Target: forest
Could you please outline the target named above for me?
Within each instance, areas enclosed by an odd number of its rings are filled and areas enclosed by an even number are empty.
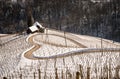
[[[89,35],[104,38],[109,39],[120,42],[120,0],[32,0],[34,1],[30,0],[21,1],[23,0],[18,0],[15,2],[13,2],[9,0],[5,1],[6,0],[0,0],[0,33],[11,33],[9,34],[16,33],[21,33],[26,30],[27,30],[27,27],[31,25],[33,25],[28,22],[32,21],[33,24],[36,21],[40,22],[44,27],[51,28],[64,31],[80,34],[85,35]]]

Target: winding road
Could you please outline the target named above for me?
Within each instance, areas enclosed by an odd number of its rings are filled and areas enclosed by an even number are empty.
[[[88,53],[104,52],[109,52],[107,53],[112,52],[120,52],[120,48],[102,48],[104,49],[100,48],[93,48],[95,49],[91,48],[87,48],[87,47],[83,45],[71,38],[67,37],[66,39],[71,41],[76,44],[79,45],[80,48],[85,48],[85,49],[74,51],[72,51],[65,53],[55,55],[49,56],[39,57],[41,56],[38,57],[33,55],[33,52],[39,49],[41,46],[40,44],[34,42],[33,39],[36,35],[37,35],[39,34],[35,34],[33,35],[28,38],[28,42],[32,44],[34,46],[26,52],[25,51],[24,57],[25,57],[32,60],[47,59],[52,59],[65,57],[69,56],[73,55],[71,56],[76,55]],[[55,34],[49,34],[51,35],[58,36],[64,38],[64,36]],[[57,46],[59,45],[53,44],[51,44]],[[59,46],[62,47],[66,47],[64,46]]]
[[[31,36],[29,39],[28,37],[28,42],[32,44],[33,45],[35,46],[31,48],[33,49],[30,49],[26,52],[25,52],[24,56],[29,59],[35,60],[39,58],[37,58],[33,57],[33,52],[40,48],[40,45],[36,43],[33,42],[33,37],[36,35]]]

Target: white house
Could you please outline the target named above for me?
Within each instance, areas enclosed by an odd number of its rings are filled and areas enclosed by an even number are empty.
[[[45,28],[39,23],[37,22],[36,21],[33,25],[28,28],[27,33],[30,33],[39,32],[43,33]]]

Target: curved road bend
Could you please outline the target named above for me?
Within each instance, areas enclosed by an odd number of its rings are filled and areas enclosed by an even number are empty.
[[[38,45],[40,44],[34,43],[33,39],[34,37],[35,36],[40,34],[35,34],[37,35],[32,35],[32,36],[28,38],[28,42],[32,44],[34,46],[31,50],[30,48],[27,52],[25,52],[24,56],[29,59],[36,60],[40,59],[41,58],[37,58],[33,57],[33,52],[37,50],[42,46]],[[74,41],[73,39],[67,38],[67,40],[69,40],[78,45],[79,45],[80,46],[78,47],[85,48],[85,46],[79,43],[79,44],[77,43],[79,42]],[[62,45],[58,45],[50,43],[43,42],[43,43],[50,44],[56,46],[62,47],[66,47],[67,46]],[[59,36],[63,38],[65,36],[60,35],[52,34],[49,35]],[[69,46],[67,47],[72,47],[73,46]]]
[[[71,51],[66,53],[60,54],[49,56],[42,57],[34,56],[34,58],[43,59],[53,59],[66,57],[73,55],[71,56],[77,55],[89,53],[97,53],[95,52],[99,53],[106,52],[106,53],[113,52],[120,52],[120,49],[116,49],[118,48],[114,49],[108,48],[104,49],[98,48],[100,49],[89,49],[83,50],[85,49],[76,51]]]
[[[26,52],[25,52],[24,56],[29,59],[35,60],[39,59],[38,58],[33,57],[33,52],[39,49],[40,47],[40,45],[36,43],[33,42],[33,37],[36,35],[32,35],[34,36],[29,37],[28,42],[33,45],[35,46],[31,49],[30,49]]]
[[[73,55],[77,55],[86,53],[90,53],[101,52],[120,52],[120,49],[118,48],[114,49],[108,48],[104,49],[106,48],[102,49],[86,49],[88,50],[84,49],[86,50],[82,49],[84,50],[73,51],[61,54],[50,56],[43,57],[39,57],[33,56],[33,52],[40,48],[40,45],[36,43],[33,42],[33,37],[36,35],[31,36],[28,40],[28,42],[29,42],[34,45],[34,47],[26,52],[25,52],[24,56],[29,59],[33,60],[44,59],[49,59],[60,58],[69,56]],[[71,41],[72,41],[72,40],[71,39]]]

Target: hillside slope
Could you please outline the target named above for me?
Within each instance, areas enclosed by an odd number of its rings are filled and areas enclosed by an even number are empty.
[[[0,35],[2,36],[1,41],[5,42],[7,42],[2,40],[4,40],[13,39],[3,45],[1,43],[1,47],[2,51],[0,53],[0,57],[1,55],[2,59],[0,59],[3,63],[0,64],[1,68],[0,75],[2,77],[4,76],[10,78],[15,78],[15,79],[19,78],[32,79],[36,77],[37,78],[42,78],[48,79],[53,78],[68,79],[66,78],[76,79],[77,74],[76,76],[75,74],[76,72],[83,73],[83,79],[87,78],[86,74],[90,74],[90,78],[96,79],[98,77],[102,77],[106,78],[108,76],[101,73],[107,73],[108,69],[109,71],[110,69],[113,74],[111,76],[112,78],[117,76],[113,75],[118,71],[114,70],[119,66],[120,62],[119,60],[120,56],[120,43],[110,41],[110,40],[103,39],[90,36],[83,35],[79,35],[71,33],[55,30],[51,29],[47,29],[46,28],[45,33],[36,33],[28,35],[20,35],[16,36],[12,35],[13,36]],[[107,72],[103,72],[105,67],[110,67],[105,71]],[[88,68],[90,68],[90,73],[86,73]],[[10,62],[14,64],[6,63],[5,62],[5,61],[9,61]],[[10,58],[15,57],[16,61]],[[14,44],[14,46],[10,48],[11,45]],[[9,48],[7,50],[3,49],[5,48]],[[95,68],[97,73],[94,72]],[[10,68],[14,66],[14,69]],[[11,52],[15,50],[17,51],[13,52]],[[10,51],[10,54],[7,52]],[[5,54],[2,53],[5,52]],[[26,37],[26,42],[25,40]],[[17,43],[15,42],[18,41]]]

